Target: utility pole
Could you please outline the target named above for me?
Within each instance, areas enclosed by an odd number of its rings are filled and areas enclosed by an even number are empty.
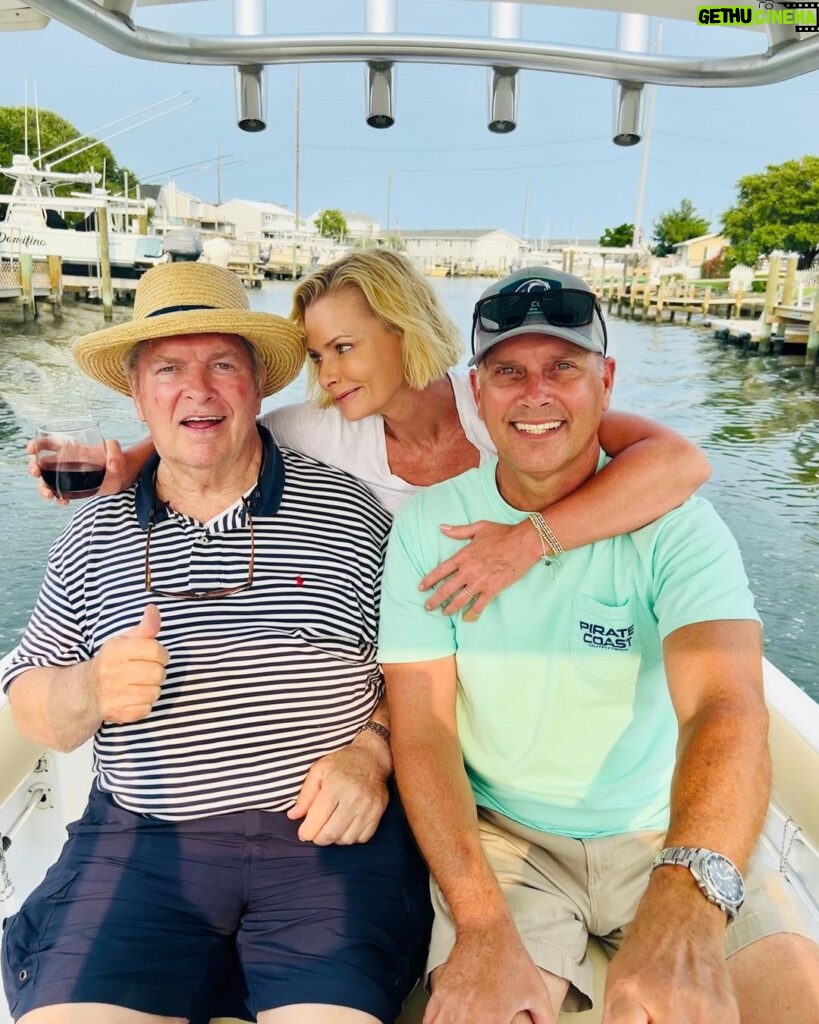
[[[526,236],[527,218],[530,187],[529,181],[527,181],[525,186],[524,195],[523,211],[522,220],[521,239],[525,242]]]
[[[393,166],[391,163],[388,167],[387,176],[386,199],[386,233],[389,235],[391,215],[391,186],[393,174]]]
[[[216,146],[216,204],[221,206],[221,160],[219,143],[217,141]]]
[[[298,66],[295,75],[295,144],[294,189],[295,193],[294,202],[294,208],[295,221],[292,251],[291,276],[294,280],[297,276],[297,237],[299,229],[300,215],[300,82]]]

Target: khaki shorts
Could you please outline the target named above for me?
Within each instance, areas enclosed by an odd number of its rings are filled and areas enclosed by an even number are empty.
[[[631,921],[648,881],[652,860],[663,844],[664,832],[653,831],[582,840],[536,831],[484,808],[478,808],[482,847],[499,881],[526,949],[539,967],[571,983],[562,1009],[578,1011],[592,1007],[593,967],[586,953],[589,935],[597,937],[609,959],[615,954],[623,938],[623,928]],[[753,859],[745,878],[746,900],[738,917],[726,930],[726,958],[764,936],[786,932],[810,934],[786,899],[778,874]],[[443,895],[433,881],[431,888],[435,916],[426,973],[445,963],[454,944],[454,929]]]

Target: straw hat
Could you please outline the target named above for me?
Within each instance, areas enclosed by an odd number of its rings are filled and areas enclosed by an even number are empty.
[[[133,320],[79,337],[72,346],[73,355],[84,373],[126,396],[132,393],[123,366],[124,356],[141,341],[190,334],[210,333],[239,335],[252,345],[268,370],[263,395],[270,395],[282,389],[297,377],[305,358],[305,348],[299,329],[286,319],[269,313],[251,311],[245,287],[233,272],[217,266],[195,262],[175,262],[155,266],[142,277],[136,287]]]

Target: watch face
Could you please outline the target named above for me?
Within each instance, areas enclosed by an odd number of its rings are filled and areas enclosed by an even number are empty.
[[[730,904],[740,904],[744,898],[744,884],[738,871],[728,859],[716,853],[709,853],[703,862],[702,869],[704,878],[720,898]]]

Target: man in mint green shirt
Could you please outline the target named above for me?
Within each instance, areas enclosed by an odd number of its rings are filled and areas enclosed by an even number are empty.
[[[576,489],[603,465],[596,431],[613,389],[615,363],[606,356],[605,324],[593,295],[582,280],[547,268],[527,268],[487,289],[475,308],[473,391],[499,460],[427,489],[399,510],[391,534],[382,593],[379,656],[384,666],[392,717],[395,770],[407,811],[435,881],[436,920],[428,965],[433,993],[427,1016],[436,1023],[552,1024],[560,1008],[582,1009],[591,1004],[592,979],[585,946],[590,933],[599,937],[614,958],[606,995],[606,1024],[680,1024],[772,1021],[806,1024],[819,1005],[817,948],[797,934],[801,926],[765,896],[756,866],[742,883],[767,807],[770,771],[761,680],[761,631],[735,541],[709,504],[697,497],[640,531],[565,553],[538,511]],[[439,524],[486,519],[515,524],[528,516],[543,541],[544,561],[492,602],[479,618],[427,612],[418,581],[461,546],[441,532]],[[780,982],[771,959],[785,972]]]

